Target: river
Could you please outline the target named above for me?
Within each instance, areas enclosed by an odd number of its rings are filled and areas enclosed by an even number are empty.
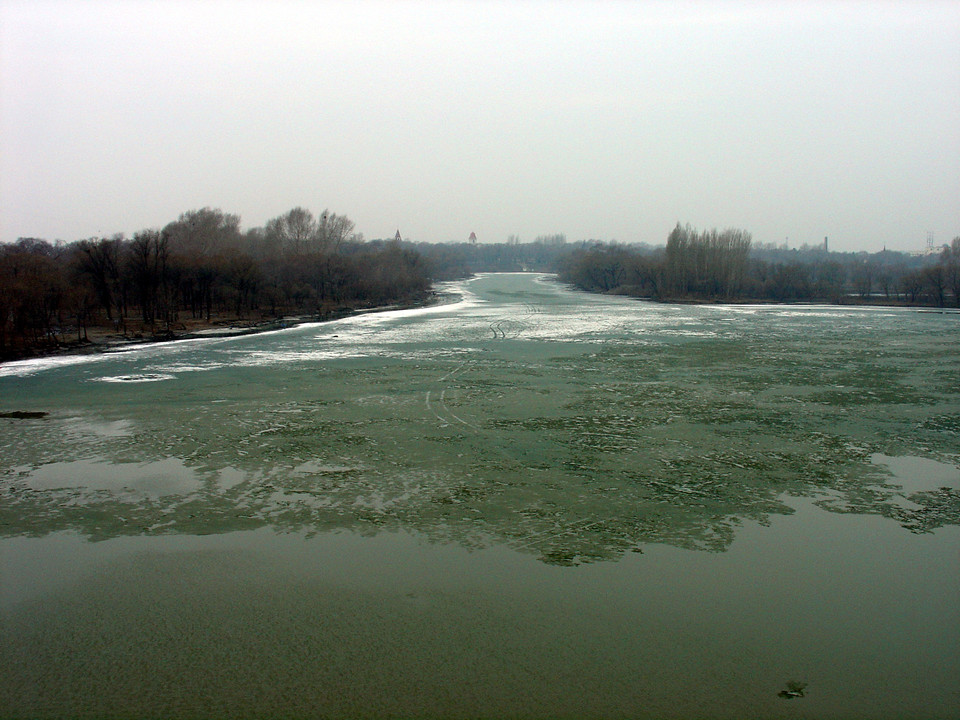
[[[670,305],[579,293],[538,274],[489,274],[442,286],[447,302],[426,308],[372,313],[251,336],[205,338],[0,365],[0,718],[147,718],[280,717],[527,718],[955,718],[960,716],[960,315],[907,309],[812,306]]]

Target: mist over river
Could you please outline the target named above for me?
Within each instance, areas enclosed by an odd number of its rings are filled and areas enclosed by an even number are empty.
[[[0,365],[0,718],[366,718],[866,718],[955,718],[960,716],[960,315],[907,309],[830,306],[667,305],[574,292],[542,274],[490,274],[440,287],[449,302],[421,309],[372,313],[257,335],[198,339]]]

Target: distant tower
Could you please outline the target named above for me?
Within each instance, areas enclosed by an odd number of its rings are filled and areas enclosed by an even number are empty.
[[[825,252],[829,252],[828,243],[828,238],[829,237],[825,236],[824,241],[824,250]]]
[[[400,233],[399,229],[397,229],[395,237],[395,241],[400,242],[402,241],[401,233]]]
[[[478,240],[475,232],[472,231],[470,234],[469,239],[470,244],[474,245],[477,244]]]
[[[933,231],[927,231],[926,248],[926,252],[929,256],[929,254],[934,254],[934,235]]]

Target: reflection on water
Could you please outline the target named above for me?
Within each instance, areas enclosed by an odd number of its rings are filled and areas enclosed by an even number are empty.
[[[181,497],[199,489],[199,483],[193,471],[177,458],[166,458],[158,461],[142,463],[112,463],[101,461],[84,460],[47,463],[33,470],[26,467],[11,469],[21,477],[28,488],[35,491],[49,491],[80,488],[97,492],[108,492],[112,495],[125,498],[127,502],[137,502],[142,498],[150,497],[156,499],[167,496]]]
[[[455,544],[426,544],[414,533],[277,533],[267,529],[203,536],[124,537],[90,544],[74,533],[12,538],[0,545],[3,565],[0,696],[12,717],[465,717],[568,718],[601,717],[712,718],[955,717],[960,635],[960,577],[942,570],[955,562],[960,529],[946,528],[948,544],[901,532],[881,516],[845,516],[820,511],[807,499],[794,500],[795,515],[772,517],[770,527],[745,520],[727,553],[701,553],[656,544],[617,562],[558,568],[499,545],[477,552]],[[782,692],[792,684],[804,684],[804,695],[785,706]],[[886,556],[878,565],[877,544]]]
[[[960,471],[956,466],[927,458],[915,457],[891,457],[879,454],[871,458],[872,462],[889,470],[892,477],[891,482],[899,485],[907,496],[921,492],[930,492],[943,489],[956,491],[960,489]]]
[[[2,408],[49,412],[46,417],[2,420],[1,531],[6,537],[73,529],[95,539],[137,534],[216,533],[267,526],[290,531],[413,529],[435,539],[477,547],[498,541],[557,565],[612,559],[655,542],[716,551],[728,548],[740,523],[792,512],[783,497],[812,494],[828,510],[886,515],[916,533],[958,522],[957,447],[960,440],[960,333],[954,318],[893,309],[664,306],[570,292],[540,276],[492,275],[458,285],[460,303],[369,315],[257,336],[154,345],[110,357],[16,363],[4,367]]]
[[[150,345],[106,355],[0,365],[0,658],[0,708],[11,717],[913,717],[958,716],[960,598],[960,328],[955,317],[892,309],[659,305],[572,292],[538,275],[489,275],[448,287],[461,301],[412,311],[372,314],[259,335]]]

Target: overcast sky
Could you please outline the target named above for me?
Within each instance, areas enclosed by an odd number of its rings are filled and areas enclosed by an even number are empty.
[[[210,206],[241,215],[243,228],[258,226],[296,206],[347,214],[367,238],[392,237],[396,230],[414,241],[464,241],[473,230],[482,242],[502,242],[512,233],[529,242],[542,234],[660,244],[677,221],[701,228],[744,227],[759,242],[817,243],[829,236],[831,250],[922,249],[931,231],[938,245],[960,234],[960,2],[493,2],[345,2],[80,1],[0,1],[0,240],[27,236],[67,240],[163,226],[187,210]]]

